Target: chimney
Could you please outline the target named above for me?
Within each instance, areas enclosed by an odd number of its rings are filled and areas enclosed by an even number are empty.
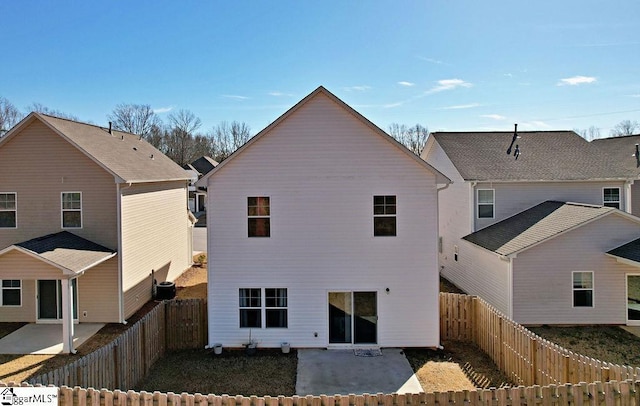
[[[109,131],[108,129],[109,134],[112,134],[112,123],[113,122],[109,121]]]
[[[635,146],[635,154],[637,167],[640,167],[640,151],[639,144],[636,143]]]

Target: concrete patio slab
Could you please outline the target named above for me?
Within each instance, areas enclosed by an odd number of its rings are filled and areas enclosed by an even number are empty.
[[[621,328],[639,337],[640,337],[640,326],[621,326]]]
[[[62,324],[28,324],[0,339],[0,354],[58,354],[62,353]],[[100,330],[105,325],[100,323],[81,323],[74,326],[74,338],[73,343],[76,348]]]
[[[298,349],[298,357],[296,394],[301,396],[310,395],[360,394],[367,393],[372,394],[381,393],[419,393],[423,390],[409,363],[401,349],[395,348],[384,348],[381,356],[372,356],[368,357],[356,356],[352,350]]]

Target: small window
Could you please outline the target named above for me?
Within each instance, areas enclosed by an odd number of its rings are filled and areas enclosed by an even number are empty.
[[[287,288],[265,288],[265,310],[266,328],[287,328]]]
[[[457,263],[459,255],[459,250],[457,245],[454,245],[454,259]]]
[[[374,225],[374,236],[396,236],[396,196],[390,195],[385,196],[374,196],[373,201]]]
[[[0,306],[21,306],[21,280],[1,280],[1,289]]]
[[[270,237],[270,197],[247,197],[248,217],[248,237]]]
[[[62,218],[62,228],[82,228],[82,194],[79,192],[64,192],[61,194]]]
[[[603,205],[609,207],[620,209],[620,188],[603,188]]]
[[[17,228],[17,193],[0,193],[0,228]]]
[[[593,271],[588,271],[586,272],[572,272],[573,284],[573,307],[593,307]]]
[[[477,194],[477,214],[478,218],[494,218],[494,203],[495,205],[494,196],[494,189],[478,189]]]
[[[257,288],[241,288],[239,291],[240,322],[240,328],[259,328],[262,326],[261,317],[261,289]]]

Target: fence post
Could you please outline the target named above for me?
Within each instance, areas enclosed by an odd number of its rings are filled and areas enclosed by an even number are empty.
[[[531,385],[536,385],[537,383],[537,339],[533,338],[532,338],[530,342],[531,344],[531,364],[532,382],[527,383]]]

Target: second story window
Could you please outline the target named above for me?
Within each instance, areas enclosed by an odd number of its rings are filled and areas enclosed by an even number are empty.
[[[270,237],[270,197],[247,197],[248,217],[248,237]]]
[[[13,193],[0,193],[0,228],[17,228],[17,195],[14,191]]]
[[[620,209],[620,188],[603,188],[603,205],[609,207]]]
[[[62,192],[61,197],[61,203],[62,211],[61,215],[62,219],[62,228],[82,228],[82,196],[81,192]]]
[[[477,189],[477,218],[494,218],[495,212],[494,208],[495,204],[495,194],[494,189]]]
[[[384,196],[373,196],[374,236],[396,236],[396,196],[392,195],[388,195]]]

